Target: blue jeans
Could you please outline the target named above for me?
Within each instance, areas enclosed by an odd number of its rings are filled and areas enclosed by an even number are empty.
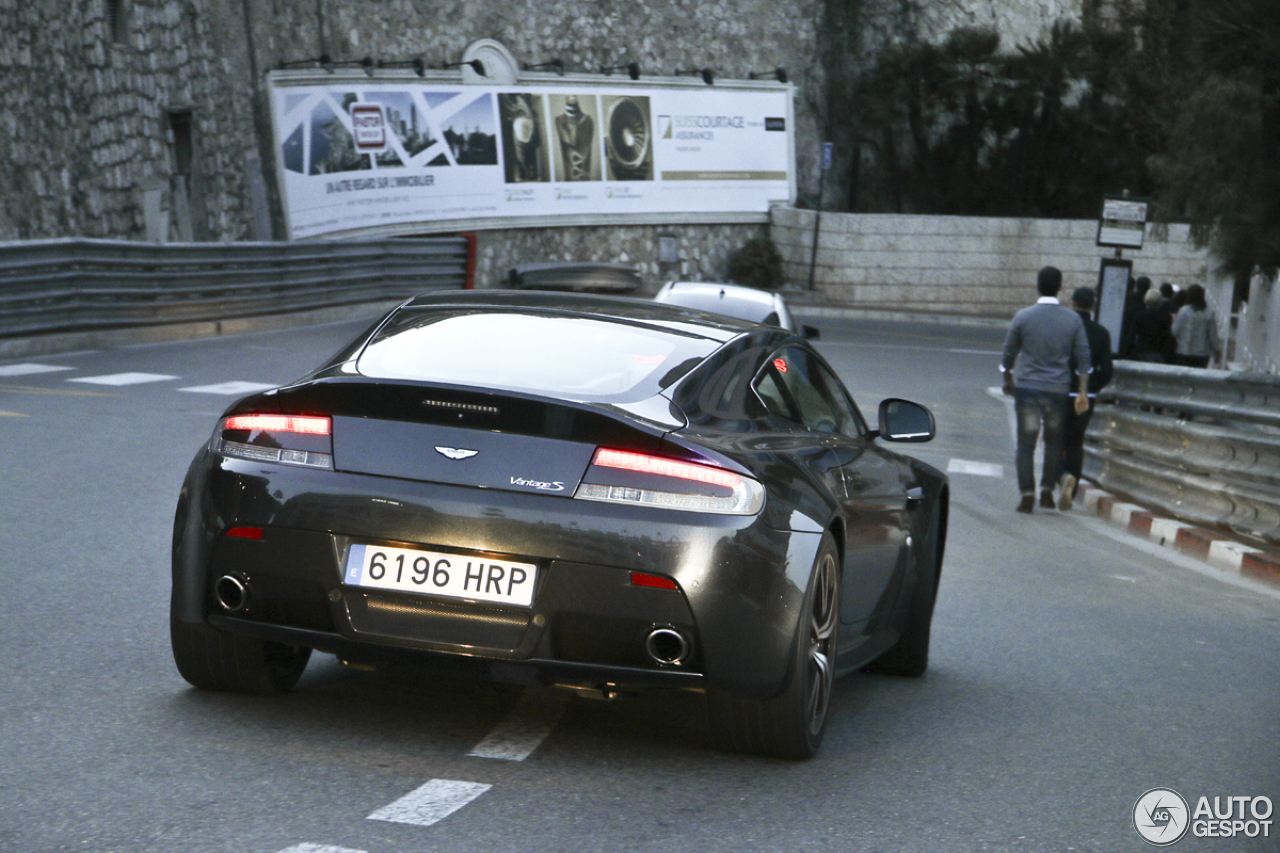
[[[1041,485],[1041,489],[1052,489],[1057,483],[1061,472],[1063,459],[1063,437],[1070,397],[1064,393],[1017,388],[1015,392],[1015,408],[1017,424],[1016,468],[1020,492],[1024,494],[1034,493],[1035,487],[1033,464],[1036,444],[1043,425],[1045,449]]]

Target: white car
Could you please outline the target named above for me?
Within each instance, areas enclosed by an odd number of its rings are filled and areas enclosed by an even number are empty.
[[[664,285],[654,298],[658,302],[725,315],[758,323],[777,326],[810,339],[819,337],[818,330],[811,326],[797,326],[782,297],[775,293],[733,284],[721,283],[672,281]]]

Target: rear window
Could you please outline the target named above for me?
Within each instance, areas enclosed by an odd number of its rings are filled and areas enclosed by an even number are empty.
[[[393,324],[368,345],[357,361],[360,374],[375,378],[422,381],[526,392],[577,401],[633,402],[652,397],[721,346],[715,340],[606,319],[495,312],[418,316]]]

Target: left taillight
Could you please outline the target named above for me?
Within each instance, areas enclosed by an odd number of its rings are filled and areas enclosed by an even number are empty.
[[[722,468],[655,455],[603,448],[598,448],[583,480],[575,492],[574,498],[626,504],[643,505],[679,510],[725,514],[752,515],[760,511],[764,502],[764,488],[758,481]]]
[[[240,414],[223,419],[214,437],[213,450],[231,458],[323,469],[333,469],[331,426],[330,418],[322,416],[286,414]]]

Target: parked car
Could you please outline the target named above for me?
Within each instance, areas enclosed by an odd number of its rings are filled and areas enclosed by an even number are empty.
[[[923,674],[947,527],[948,481],[938,470],[885,448],[885,443],[928,441],[936,429],[927,409],[896,398],[880,403],[878,428],[871,428],[830,367],[804,339],[782,329],[641,300],[563,293],[468,291],[426,294],[406,302],[297,383],[243,398],[227,410],[191,464],[176,507],[170,637],[178,670],[193,686],[263,695],[292,689],[314,649],[357,664],[396,661],[468,671],[489,679],[574,687],[604,694],[659,688],[705,689],[716,732],[735,748],[794,758],[812,756],[823,738],[834,677],[867,666],[905,675]]]
[[[796,331],[811,340],[819,337],[819,331],[811,326],[797,326],[782,296],[776,293],[733,284],[721,283],[672,281],[663,286],[653,299],[658,302],[702,310],[759,323],[778,326],[789,331]]]

